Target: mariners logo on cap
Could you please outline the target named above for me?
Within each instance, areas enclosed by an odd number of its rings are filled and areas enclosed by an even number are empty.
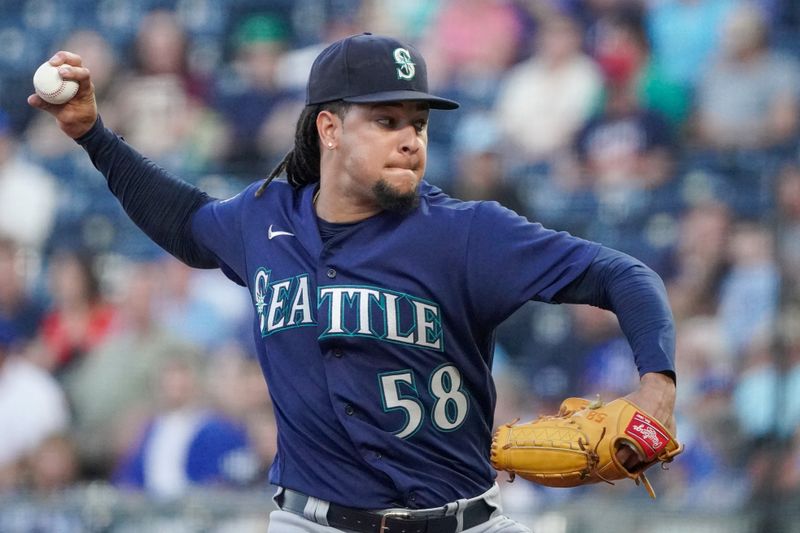
[[[393,53],[395,61],[398,66],[397,71],[398,79],[407,80],[412,80],[415,75],[415,64],[411,59],[411,55],[407,49],[403,48],[396,48]]]

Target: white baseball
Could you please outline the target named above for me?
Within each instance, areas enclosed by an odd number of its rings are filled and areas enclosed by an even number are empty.
[[[33,82],[36,93],[45,101],[52,104],[64,104],[74,97],[78,90],[79,86],[78,82],[71,80],[64,80],[60,75],[57,67],[52,66],[49,62],[44,62],[36,71],[33,77]]]

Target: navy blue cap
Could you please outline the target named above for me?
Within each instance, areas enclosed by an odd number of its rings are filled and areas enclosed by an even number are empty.
[[[312,65],[307,87],[306,105],[317,104],[340,100],[353,103],[375,103],[413,100],[426,102],[434,109],[455,109],[460,106],[457,102],[429,94],[426,65],[423,56],[413,47],[392,38],[365,33],[348,37],[333,43],[319,54]]]

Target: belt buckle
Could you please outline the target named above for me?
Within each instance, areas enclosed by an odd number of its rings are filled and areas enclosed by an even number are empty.
[[[386,520],[389,518],[410,519],[412,517],[411,513],[402,511],[388,511],[382,515],[379,527],[379,532],[382,533],[389,530],[389,526],[386,525]]]

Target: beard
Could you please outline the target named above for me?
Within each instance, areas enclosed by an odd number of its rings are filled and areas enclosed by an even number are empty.
[[[407,214],[416,209],[419,204],[419,194],[418,196],[419,183],[412,191],[405,193],[400,193],[389,185],[385,180],[381,179],[374,184],[372,191],[379,206],[384,210],[399,214]]]

